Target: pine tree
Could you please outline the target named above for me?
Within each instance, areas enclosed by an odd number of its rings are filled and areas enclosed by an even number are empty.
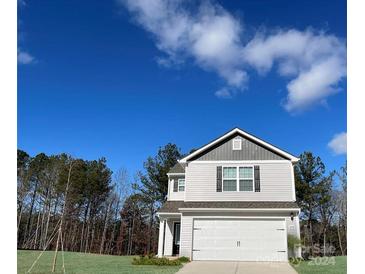
[[[169,143],[163,147],[160,147],[156,156],[154,157],[149,157],[144,164],[145,174],[139,172],[139,176],[141,183],[141,185],[139,189],[146,204],[149,212],[149,220],[147,253],[151,252],[153,226],[156,225],[155,214],[157,209],[166,199],[168,188],[168,179],[167,172],[176,164],[178,159],[182,157],[180,150],[175,144]]]

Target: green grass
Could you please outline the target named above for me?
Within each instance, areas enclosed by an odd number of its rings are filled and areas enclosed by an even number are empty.
[[[314,260],[300,262],[299,265],[292,265],[296,271],[300,274],[346,274],[347,258],[346,256],[338,256],[336,257],[322,257],[324,258],[319,257],[312,259]]]
[[[143,265],[132,265],[131,263],[134,256],[118,256],[104,255],[90,254],[71,252],[65,252],[65,268],[67,274],[75,273],[88,274],[108,274],[122,273],[153,274],[161,273],[164,274],[171,274],[177,272],[182,266],[165,266]],[[17,253],[17,267],[18,273],[26,273],[41,251],[27,251],[19,250]],[[41,257],[36,265],[30,273],[51,273],[52,263],[54,252],[50,251],[46,251]],[[60,251],[58,254],[57,273],[63,273],[62,268],[62,257]]]

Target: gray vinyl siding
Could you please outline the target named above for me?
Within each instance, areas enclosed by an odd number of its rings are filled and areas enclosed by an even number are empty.
[[[183,179],[186,177],[183,175],[171,175],[169,178],[168,195],[168,200],[172,200],[170,201],[177,200],[184,200],[185,196],[185,192],[174,192],[174,184],[175,180],[177,183],[178,179]],[[186,185],[185,186],[185,191],[186,189]],[[186,184],[186,182],[184,183]]]
[[[192,238],[193,222],[192,224],[193,218],[190,216],[186,216],[182,215],[181,220],[180,242],[180,256],[185,256],[191,258],[192,244]]]
[[[185,200],[186,202],[191,201],[293,201],[293,179],[292,165],[290,161],[281,161],[277,162],[268,162],[252,163],[252,165],[260,165],[260,192],[216,192],[216,167],[221,165],[226,166],[233,166],[244,165],[241,164],[225,162],[224,164],[218,163],[190,162],[186,169],[186,183]],[[250,162],[243,164],[246,165],[250,165]]]
[[[217,146],[209,150],[203,154],[198,156],[193,160],[202,161],[225,160],[286,160],[283,157],[241,136],[236,136]],[[242,139],[242,150],[232,150],[232,143],[234,138],[238,138]]]

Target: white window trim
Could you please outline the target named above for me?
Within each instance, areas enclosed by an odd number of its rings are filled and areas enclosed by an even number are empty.
[[[226,166],[222,166],[222,192],[255,192],[254,171],[255,173],[254,166],[252,165],[224,165]],[[240,182],[239,173],[239,168],[243,168],[244,167],[251,167],[252,169],[252,180],[253,186],[252,191],[243,191],[245,190],[240,191],[239,188],[239,180]],[[225,191],[224,188],[224,181],[225,179],[227,180],[231,180],[235,179],[236,181],[236,191]],[[224,178],[224,168],[236,168],[236,176],[235,178]],[[247,180],[251,178],[246,178],[242,180],[248,179]]]
[[[185,179],[181,179],[183,178],[179,179],[178,180],[178,192],[185,192],[185,183]],[[180,186],[184,186],[184,191],[180,191]],[[184,181],[183,185],[181,182],[181,181]]]
[[[173,193],[171,194],[170,194],[171,196],[174,192],[175,194],[174,187],[174,179],[170,179],[169,189],[169,193]]]

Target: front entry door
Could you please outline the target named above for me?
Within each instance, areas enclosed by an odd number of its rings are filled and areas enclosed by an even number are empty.
[[[175,222],[174,225],[173,243],[173,255],[177,255],[179,254],[180,240],[180,224],[179,222]]]

